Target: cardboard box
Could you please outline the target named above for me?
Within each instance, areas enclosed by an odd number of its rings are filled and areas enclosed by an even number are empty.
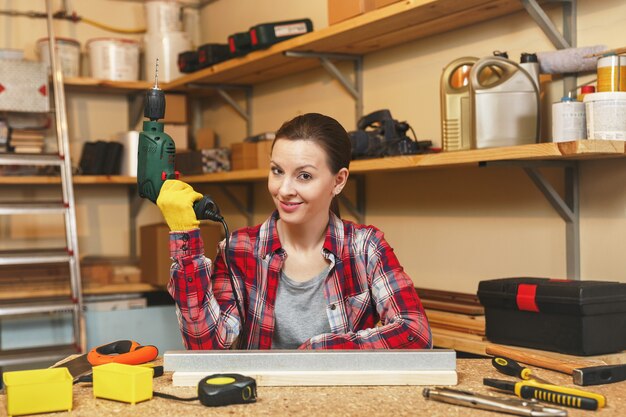
[[[202,155],[201,151],[193,150],[182,150],[180,152],[177,148],[176,155],[175,169],[183,175],[196,175],[203,174],[203,166]]]
[[[328,0],[328,19],[329,25],[331,25],[348,19],[362,14],[366,12],[374,9],[374,0]]]
[[[201,128],[196,131],[195,138],[195,149],[201,150],[204,149],[211,149],[215,148],[216,144],[216,140],[215,133],[212,128],[206,127],[205,128]]]
[[[231,166],[233,171],[235,170],[258,169],[269,168],[269,164],[272,142],[274,141],[268,140],[256,142],[243,142],[233,144],[231,148]]]
[[[0,111],[21,112],[37,112],[41,113],[48,112],[50,108],[49,85],[47,69],[44,63],[40,62],[13,60],[0,60]]]
[[[153,285],[165,287],[169,281],[172,262],[169,251],[169,227],[165,224],[153,224],[140,227],[140,234],[141,253],[140,260],[141,277],[142,281]],[[200,228],[205,250],[205,256],[214,259],[217,253],[217,245],[224,238],[224,234],[222,226],[214,223],[201,223]]]
[[[161,122],[166,123],[173,123],[184,124],[188,123],[187,112],[187,100],[186,95],[178,94],[166,94],[165,96],[166,102],[165,115]]]
[[[374,0],[374,7],[377,8],[385,7],[385,6],[402,1],[403,0]]]
[[[188,126],[180,124],[164,124],[164,132],[168,134],[174,141],[176,146],[177,151],[182,150],[189,149],[188,130]]]

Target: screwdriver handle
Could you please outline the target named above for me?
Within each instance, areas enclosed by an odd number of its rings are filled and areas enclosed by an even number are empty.
[[[526,399],[530,399],[534,398],[538,400],[580,409],[591,410],[595,410],[605,406],[606,400],[603,395],[578,389],[546,384],[542,384],[533,380],[519,382],[515,384],[515,393],[520,397]]]
[[[520,378],[524,380],[529,380],[531,376],[531,371],[529,368],[523,367],[518,363],[514,360],[501,356],[495,356],[492,360],[492,365],[500,372],[507,375],[516,377]]]

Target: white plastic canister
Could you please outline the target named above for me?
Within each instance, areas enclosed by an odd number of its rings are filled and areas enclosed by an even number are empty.
[[[599,92],[585,95],[584,100],[586,112],[587,135],[588,139],[620,140],[626,140],[626,92]]]
[[[185,32],[171,32],[162,34],[151,34],[149,33],[144,36],[145,50],[145,79],[150,80],[154,79],[155,66],[157,57],[159,60],[159,81],[168,82],[173,80],[183,75],[178,68],[178,54],[191,49],[191,43]]]
[[[80,43],[73,39],[56,37],[55,40],[58,62],[61,68],[64,77],[78,77],[80,74]],[[46,66],[48,72],[50,73],[50,67],[49,38],[42,38],[37,41],[36,45],[39,58]]]
[[[177,32],[181,31],[181,21],[180,17],[181,11],[181,6],[176,0],[149,0],[145,2],[147,33],[158,33]]]
[[[95,78],[102,79],[120,81],[137,81],[139,78],[139,66],[140,46],[139,42],[130,39],[112,38],[96,38],[88,41],[87,45],[90,61],[91,76]]]
[[[568,97],[563,97],[560,102],[552,104],[552,138],[553,142],[562,142],[586,139],[585,104]]]

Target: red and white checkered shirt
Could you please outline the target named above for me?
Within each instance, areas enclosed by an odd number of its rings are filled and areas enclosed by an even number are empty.
[[[380,230],[372,226],[365,226],[342,220],[331,213],[322,253],[330,263],[330,269],[324,285],[324,294],[327,304],[325,311],[332,332],[313,336],[299,348],[303,349],[324,349],[431,348],[432,339],[428,322],[412,281],[404,271]],[[219,246],[215,263],[205,256],[199,228],[185,232],[170,232],[170,251],[173,262],[168,290],[176,302],[178,318],[186,349],[227,349],[234,345],[240,332],[241,324],[224,259],[225,253],[223,240]],[[271,217],[260,225],[240,229],[232,233],[229,246],[229,258],[233,271],[236,290],[244,311],[247,339],[243,346],[248,349],[271,349],[274,329],[274,308],[279,277],[286,255],[278,237],[276,223],[279,214],[275,211]]]

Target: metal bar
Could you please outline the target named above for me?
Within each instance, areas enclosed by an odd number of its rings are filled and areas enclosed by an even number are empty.
[[[529,14],[543,31],[556,48],[563,49],[571,47],[569,43],[559,31],[536,0],[520,0],[523,6]]]
[[[524,170],[538,188],[544,195],[548,201],[562,218],[566,222],[572,222],[575,216],[572,210],[559,194],[537,169],[530,167],[526,167]]]
[[[310,52],[290,51],[286,51],[283,53],[286,57],[301,58],[310,58],[315,59],[326,58],[334,60],[352,60],[361,59],[360,55],[347,54],[331,53]]]
[[[363,114],[363,57],[359,55],[329,53],[307,52],[287,51],[283,54],[288,57],[299,58],[310,58],[319,59],[322,66],[330,75],[334,77],[351,96],[355,101],[355,117],[357,124]],[[354,62],[354,83],[344,75],[331,60],[349,60]]]
[[[355,87],[358,94],[356,98],[355,107],[355,120],[357,126],[359,121],[362,118],[363,114],[364,103],[363,98],[363,59],[364,58],[360,57],[354,61],[355,83]]]
[[[130,258],[134,261],[136,261],[138,257],[137,252],[137,217],[141,208],[143,204],[144,199],[140,198],[138,194],[137,185],[133,185],[128,188],[129,208],[130,219],[129,222],[129,238]]]
[[[563,33],[564,37],[571,47],[577,47],[577,0],[568,0],[563,5]],[[575,91],[577,84],[577,76],[574,74],[564,76],[563,87],[563,95],[567,97],[570,91]]]
[[[50,59],[52,74],[52,82],[54,97],[56,130],[59,154],[62,155],[63,163],[61,167],[61,179],[63,194],[63,199],[68,208],[65,216],[66,242],[70,258],[70,277],[72,292],[72,298],[77,306],[73,319],[74,343],[80,347],[81,353],[86,350],[86,340],[85,323],[83,311],[81,274],[79,262],[79,253],[76,220],[76,215],[70,154],[66,107],[62,68],[60,67],[55,46],[56,42],[53,21],[52,0],[46,0],[47,32],[48,30]]]
[[[559,214],[565,222],[566,226],[566,274],[569,279],[580,280],[580,239],[579,190],[578,167],[576,164],[565,168],[565,198],[562,198],[535,168],[527,167],[523,169]]]
[[[129,94],[127,97],[128,107],[128,130],[135,130],[137,126],[143,117],[145,102],[145,95],[142,93],[137,93],[133,94]]]
[[[50,155],[39,155],[17,154],[0,154],[0,164],[5,165],[26,165],[49,166],[62,166],[64,162],[62,158],[60,158],[58,154]]]
[[[352,177],[356,183],[356,190],[355,203],[353,204],[344,194],[340,194],[339,198],[342,204],[356,219],[358,223],[365,224],[365,176],[360,175]]]
[[[573,216],[572,221],[566,223],[566,231],[567,277],[571,279],[577,280],[581,279],[580,261],[581,257],[580,246],[580,230],[579,181],[579,169],[577,164],[572,167],[565,168],[565,202],[571,209]]]
[[[242,87],[230,86],[227,88],[242,88],[245,93],[246,105],[246,109],[243,109],[232,97],[225,89],[227,87],[217,86],[213,86],[210,88],[215,88],[219,95],[242,117],[246,122],[246,128],[247,136],[252,136],[252,120],[252,87]]]
[[[299,350],[249,351],[234,350],[228,351],[169,351],[164,353],[164,370],[180,372],[199,372],[204,371],[215,372],[278,371],[296,372],[301,371],[405,371],[413,370],[422,371],[437,371],[456,370],[456,354],[454,350],[444,349],[425,349],[421,350],[316,350],[309,351]]]
[[[246,218],[247,223],[249,226],[253,224],[253,217],[254,213],[250,206],[253,196],[250,195],[250,189],[248,189],[246,195],[248,202],[244,203],[235,195],[231,191],[228,187],[224,185],[220,185],[219,188],[226,196],[231,202]]]

